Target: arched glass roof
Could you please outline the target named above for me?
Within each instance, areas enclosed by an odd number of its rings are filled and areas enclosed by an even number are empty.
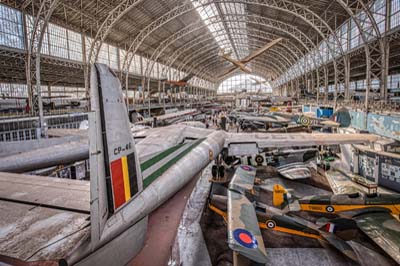
[[[272,89],[268,81],[263,78],[259,76],[248,74],[239,74],[229,78],[222,82],[218,88],[218,94],[230,93],[237,92],[243,92],[241,91],[251,92],[272,93]]]

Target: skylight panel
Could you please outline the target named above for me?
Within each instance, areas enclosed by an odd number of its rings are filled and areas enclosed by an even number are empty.
[[[191,0],[196,10],[207,26],[219,46],[227,52],[232,52],[232,57],[236,59],[244,58],[249,54],[247,34],[247,25],[243,18],[245,17],[246,13],[245,4],[239,3],[214,3],[210,0]]]

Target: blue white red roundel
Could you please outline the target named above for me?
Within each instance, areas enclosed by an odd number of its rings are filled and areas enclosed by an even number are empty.
[[[248,171],[253,171],[253,168],[249,166],[245,165],[241,165],[243,166],[240,166],[243,170]]]
[[[258,247],[258,243],[256,238],[252,235],[252,233],[244,229],[235,229],[233,232],[233,236],[236,241],[241,245],[247,248],[254,249]]]

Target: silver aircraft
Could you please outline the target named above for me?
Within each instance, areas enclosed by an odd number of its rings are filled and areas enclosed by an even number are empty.
[[[80,142],[75,140],[79,149],[77,153],[67,144],[52,150],[47,148],[48,154],[44,153],[42,159],[26,155],[15,155],[18,164],[12,167],[24,167],[23,162],[45,160],[49,166],[51,157],[61,156],[56,160],[62,161],[62,150],[67,153],[71,161],[77,155],[84,157],[84,152],[90,159],[90,182],[6,173],[0,173],[0,263],[27,265],[38,262],[48,265],[125,265],[140,252],[145,243],[148,215],[165,202],[191,180],[224,150],[231,156],[245,156],[269,148],[374,142],[377,138],[371,135],[355,134],[237,134],[191,127],[186,125],[175,125],[149,130],[141,133],[142,139],[136,144],[133,138],[119,80],[110,68],[102,64],[94,64],[91,71],[91,104],[92,110],[89,114],[89,150]],[[0,165],[5,163],[16,164],[12,160],[0,160]]]

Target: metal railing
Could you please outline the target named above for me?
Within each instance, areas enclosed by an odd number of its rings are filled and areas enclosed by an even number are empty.
[[[39,117],[26,117],[24,118],[20,118],[1,120],[0,123],[0,142],[9,141],[20,141],[27,140],[38,139],[40,135],[39,126]],[[46,128],[79,128],[80,123],[84,120],[87,120],[88,118],[86,113],[75,113],[73,114],[69,114],[46,116],[45,119]]]

